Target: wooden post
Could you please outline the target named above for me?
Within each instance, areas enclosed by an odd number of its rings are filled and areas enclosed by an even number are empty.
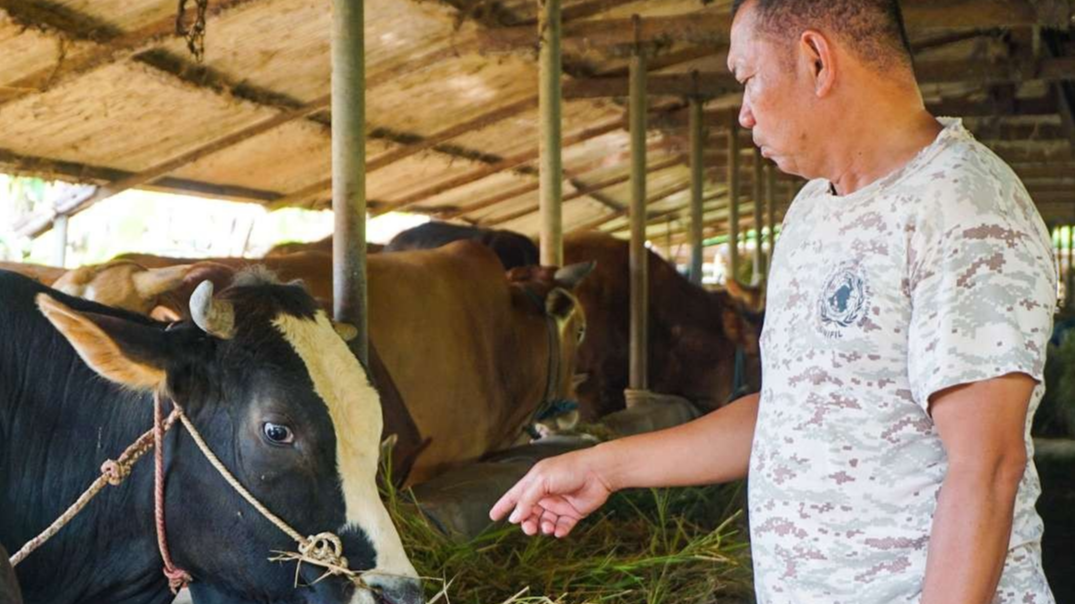
[[[561,78],[561,0],[542,0],[539,14],[540,58],[539,66],[540,162],[539,190],[541,212],[540,255],[541,264],[547,266],[561,266],[563,262],[562,186],[563,179],[561,145],[562,141],[561,106],[562,101]]]
[[[68,230],[69,216],[61,214],[55,217],[53,223],[55,239],[54,265],[58,267],[65,267],[66,255],[68,240]]]
[[[776,227],[775,216],[776,194],[776,167],[771,163],[766,165],[765,173],[766,179],[766,207],[768,232],[767,241],[768,248],[766,256],[766,268],[765,272],[767,280],[771,272],[772,261],[775,248]]]
[[[760,148],[755,146],[753,158],[753,210],[754,238],[752,283],[756,285],[763,281],[765,274],[765,266],[762,245],[762,232],[764,225],[764,161]]]
[[[636,45],[629,67],[630,86],[629,111],[631,159],[631,205],[630,209],[631,229],[630,256],[630,307],[631,311],[629,388],[636,390],[648,389],[647,357],[648,353],[648,280],[647,251],[645,246],[647,217],[646,212],[646,126],[647,109],[646,84],[646,61],[641,49]],[[633,18],[637,33],[640,28],[640,17],[636,14]]]
[[[333,243],[333,273],[334,315],[336,320],[354,325],[359,335],[349,345],[364,364],[368,365],[368,336],[366,254],[365,126],[364,0],[333,0],[332,53],[332,181],[335,231]]]
[[[727,185],[729,190],[729,272],[728,279],[737,279],[739,263],[739,224],[740,152],[738,137],[739,128],[738,115],[733,113],[729,126],[728,141],[728,181]]]
[[[690,131],[691,207],[690,240],[691,253],[690,274],[691,281],[697,285],[701,285],[703,274],[703,249],[702,245],[703,237],[703,161],[703,126],[704,122],[702,100],[695,96],[690,99],[689,127]]]

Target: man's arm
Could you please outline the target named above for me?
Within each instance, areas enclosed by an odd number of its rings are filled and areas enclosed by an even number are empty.
[[[493,520],[498,520],[511,512],[509,521],[522,525],[523,531],[532,536],[540,529],[543,533],[563,537],[584,517],[602,505],[611,493],[620,489],[637,487],[679,486],[725,482],[746,477],[758,408],[759,395],[755,394],[741,398],[719,410],[687,424],[661,431],[615,440],[592,448],[541,461],[496,503],[489,514]]]
[[[742,397],[718,410],[689,423],[663,430],[610,441],[592,449],[605,476],[614,490],[632,488],[687,486],[728,482],[746,477],[758,410],[759,393]]]
[[[930,409],[948,457],[948,467],[934,517],[929,549],[922,604],[986,604],[992,602],[1005,562],[1012,525],[1015,499],[1027,463],[1024,436],[1026,415],[1035,380],[1026,374],[1014,373],[1001,377],[943,390],[931,398]]]

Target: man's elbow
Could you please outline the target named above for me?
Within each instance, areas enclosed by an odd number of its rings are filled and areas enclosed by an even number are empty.
[[[956,483],[977,489],[988,489],[1005,496],[1010,495],[1014,497],[1024,476],[1028,459],[1024,446],[1010,448],[994,455],[965,460],[950,460],[946,483]]]

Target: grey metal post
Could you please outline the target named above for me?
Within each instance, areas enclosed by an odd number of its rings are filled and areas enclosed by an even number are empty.
[[[703,249],[702,245],[703,235],[703,130],[704,122],[702,101],[697,97],[692,97],[689,102],[690,106],[689,120],[690,142],[691,195],[690,210],[691,221],[689,235],[691,250],[690,278],[693,283],[701,286],[703,274]]]
[[[368,330],[366,260],[365,119],[364,10],[363,0],[333,0],[332,53],[332,181],[335,230],[333,245],[333,273],[334,315],[336,320],[354,325],[359,333],[357,339],[349,344],[364,364],[368,362]]]
[[[539,65],[540,163],[539,190],[541,214],[540,249],[540,263],[547,266],[561,266],[563,261],[562,184],[563,179],[561,146],[562,138],[561,106],[562,102],[561,79],[561,0],[543,0],[539,15],[540,57]]]
[[[630,360],[629,385],[631,389],[644,390],[648,388],[647,356],[648,352],[648,282],[647,251],[645,247],[646,231],[646,144],[647,86],[646,61],[641,49],[636,46],[630,62],[629,112],[631,159],[631,202],[630,209],[631,227],[630,260],[631,293]],[[636,32],[640,25],[640,18],[634,15]]]
[[[740,127],[737,115],[733,115],[729,127],[728,146],[729,230],[729,268],[730,272],[729,279],[737,279],[739,263],[739,228],[740,150],[738,136]]]

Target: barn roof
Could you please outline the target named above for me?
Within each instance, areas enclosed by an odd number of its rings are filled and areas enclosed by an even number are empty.
[[[0,170],[96,183],[105,191],[139,185],[254,201],[273,207],[327,208],[330,204],[330,3],[326,0],[208,0],[203,62],[196,61],[184,40],[174,35],[177,0],[0,0]],[[537,3],[531,0],[366,0],[368,196],[373,213],[404,209],[535,234],[538,230]],[[739,96],[724,67],[730,0],[564,0],[564,229],[596,228],[623,233],[629,201],[629,159],[625,100],[628,50],[639,35],[650,51],[649,197],[652,233],[682,235],[689,195],[686,97],[696,93],[707,97],[706,234],[723,233],[727,212],[727,137]],[[1067,32],[1073,9],[1067,0],[903,0],[927,104],[937,114],[964,116],[972,130],[1013,164],[1026,181],[1047,220],[1075,220],[1075,119],[1075,52]],[[753,186],[750,140],[743,134],[744,223],[748,223]],[[786,203],[795,183],[788,178],[777,197]],[[188,0],[188,23],[198,1]],[[642,16],[637,33],[630,17]],[[23,230],[47,229],[47,222]]]

